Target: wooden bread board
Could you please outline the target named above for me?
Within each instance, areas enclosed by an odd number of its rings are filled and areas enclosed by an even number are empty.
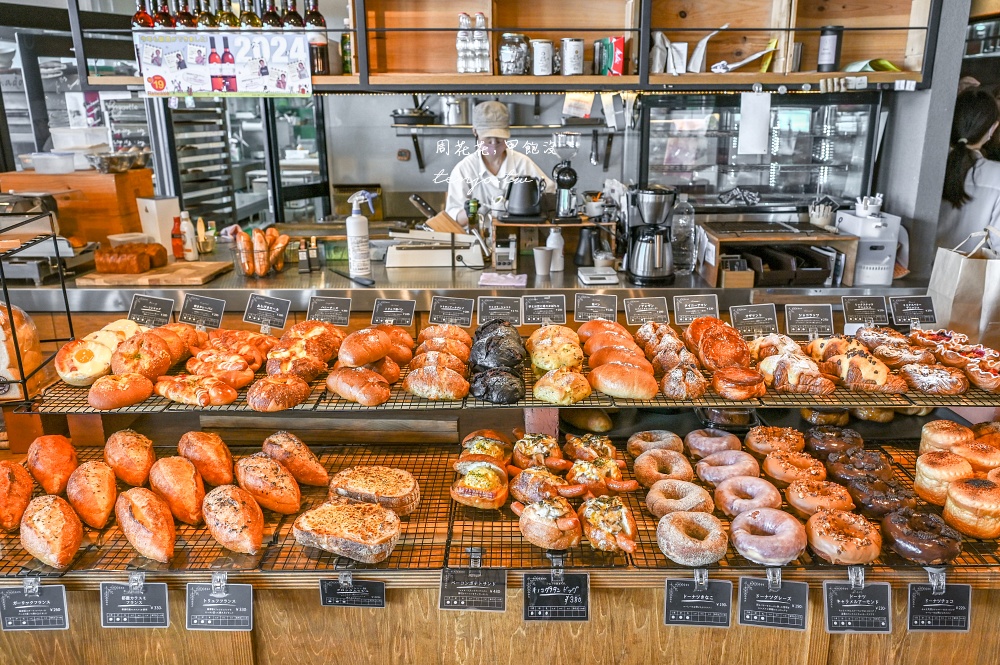
[[[151,286],[180,286],[203,285],[215,277],[234,268],[232,262],[209,261],[199,262],[189,262],[180,261],[139,274],[105,274],[94,272],[77,277],[76,284],[80,286],[119,286],[128,285]]]

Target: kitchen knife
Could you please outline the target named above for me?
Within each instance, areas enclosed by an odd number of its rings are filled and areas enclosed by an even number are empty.
[[[375,285],[375,281],[373,279],[362,277],[354,277],[343,271],[333,268],[328,268],[332,272],[342,277],[365,287],[370,287]]]
[[[606,173],[609,169],[609,165],[611,154],[614,135],[613,131],[609,131],[606,141],[605,152],[603,162],[603,166],[602,170]]]
[[[590,156],[590,163],[595,166],[599,164],[598,157],[598,147],[599,135],[596,129],[592,131],[592,140]]]
[[[428,219],[433,218],[437,213],[423,198],[416,194],[412,194],[409,198],[409,201]]]

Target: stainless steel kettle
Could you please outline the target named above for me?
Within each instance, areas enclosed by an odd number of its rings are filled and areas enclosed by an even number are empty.
[[[639,286],[660,286],[670,284],[674,280],[670,239],[670,227],[663,225],[646,225],[631,229],[627,264],[628,280]]]
[[[528,176],[513,176],[507,183],[504,195],[507,202],[507,214],[513,216],[538,216],[541,212],[541,202],[545,187],[544,180]]]

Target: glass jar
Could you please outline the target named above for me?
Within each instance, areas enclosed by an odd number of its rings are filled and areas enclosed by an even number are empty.
[[[524,35],[516,33],[503,33],[502,39],[499,49],[500,75],[525,75],[528,71],[528,55],[529,49],[527,40]]]

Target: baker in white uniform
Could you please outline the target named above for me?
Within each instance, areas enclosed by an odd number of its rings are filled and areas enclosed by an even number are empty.
[[[491,209],[495,215],[503,211],[502,199],[509,179],[528,176],[543,179],[546,193],[555,192],[555,185],[530,157],[508,148],[506,142],[510,137],[509,113],[506,105],[496,101],[487,101],[476,105],[473,111],[473,134],[480,149],[465,157],[454,167],[448,178],[448,190],[445,210],[455,220],[466,226],[468,220],[464,205],[471,197],[479,200],[481,209]]]

